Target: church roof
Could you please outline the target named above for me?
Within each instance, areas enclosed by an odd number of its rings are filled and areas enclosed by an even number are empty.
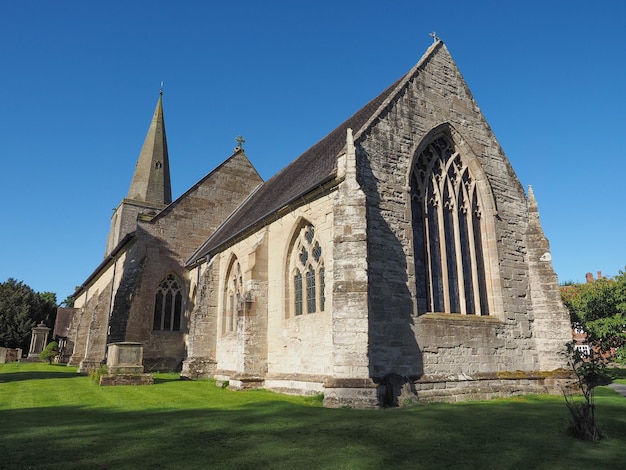
[[[62,337],[68,337],[70,332],[71,323],[74,315],[77,309],[71,308],[63,308],[59,307],[57,310],[57,314],[54,327],[53,334],[53,338]]]
[[[169,161],[162,104],[162,92],[161,92],[142,148],[139,156],[133,178],[128,193],[128,199],[161,205],[172,203]]]
[[[318,188],[336,176],[337,170],[337,157],[345,145],[346,139],[346,129],[354,129],[356,138],[368,127],[398,93],[403,85],[430,56],[444,44],[438,40],[426,52],[417,64],[405,75],[395,82],[339,126],[273,177],[262,185],[231,216],[196,252],[187,262],[189,266],[255,227],[261,226],[267,223],[277,211],[300,199],[306,194]]]
[[[218,174],[220,170],[224,167],[231,161],[237,158],[245,158],[248,163],[249,161],[247,156],[242,148],[236,148],[232,154],[229,157],[203,177],[175,200],[166,207],[160,211],[159,211],[157,215],[151,219],[151,222],[155,222],[164,217],[174,209],[179,203],[187,198],[191,194],[196,191],[208,180]],[[260,181],[262,179],[255,168],[250,164]]]
[[[125,235],[119,242],[111,252],[110,252],[81,285],[76,287],[75,291],[72,295],[75,299],[92,283],[109,264],[115,261],[118,254],[123,251],[128,244],[135,238],[135,230]]]

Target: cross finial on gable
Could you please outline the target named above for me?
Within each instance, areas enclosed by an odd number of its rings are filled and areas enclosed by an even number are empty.
[[[234,139],[237,142],[237,146],[235,147],[235,151],[243,150],[243,144],[245,141],[241,135],[238,136],[238,137]]]
[[[431,31],[433,32],[429,33],[429,36],[433,38],[433,41],[434,43],[439,41],[440,39],[437,35],[435,31]]]

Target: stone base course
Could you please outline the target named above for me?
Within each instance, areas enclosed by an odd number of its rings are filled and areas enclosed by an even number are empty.
[[[147,385],[155,383],[152,374],[108,374],[100,377],[99,385],[104,386],[131,385]]]

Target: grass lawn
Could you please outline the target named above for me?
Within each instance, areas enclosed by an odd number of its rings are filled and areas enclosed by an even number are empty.
[[[598,388],[596,401],[598,426],[610,437],[598,443],[580,442],[565,433],[569,416],[563,398],[558,396],[531,396],[500,400],[454,404],[429,404],[397,409],[365,410],[322,408],[317,399],[285,396],[264,391],[233,392],[216,387],[213,381],[181,381],[176,374],[155,374],[155,385],[141,386],[99,387],[72,368],[60,365],[14,363],[0,365],[0,469],[195,469],[440,469],[569,469],[576,468],[617,469],[626,467],[626,399],[605,386]]]

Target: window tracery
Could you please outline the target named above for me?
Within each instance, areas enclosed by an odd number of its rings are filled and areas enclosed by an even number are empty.
[[[237,318],[243,314],[243,283],[240,264],[234,259],[230,267],[226,278],[223,323],[223,333],[235,331],[237,322]]]
[[[290,257],[290,270],[292,282],[291,295],[292,314],[298,316],[307,313],[323,312],[325,308],[325,272],[322,249],[320,243],[316,238],[314,226],[306,223],[299,232]]]
[[[449,136],[445,135],[434,140],[424,148],[415,161],[411,177],[411,197],[413,216],[414,254],[417,284],[416,288],[418,313],[440,312],[485,315],[489,314],[486,290],[485,269],[483,254],[483,228],[480,195],[474,176]]]
[[[155,306],[154,313],[153,330],[170,331],[180,331],[181,327],[182,309],[183,300],[182,293],[182,284],[173,274],[169,274],[159,285],[155,297]]]

